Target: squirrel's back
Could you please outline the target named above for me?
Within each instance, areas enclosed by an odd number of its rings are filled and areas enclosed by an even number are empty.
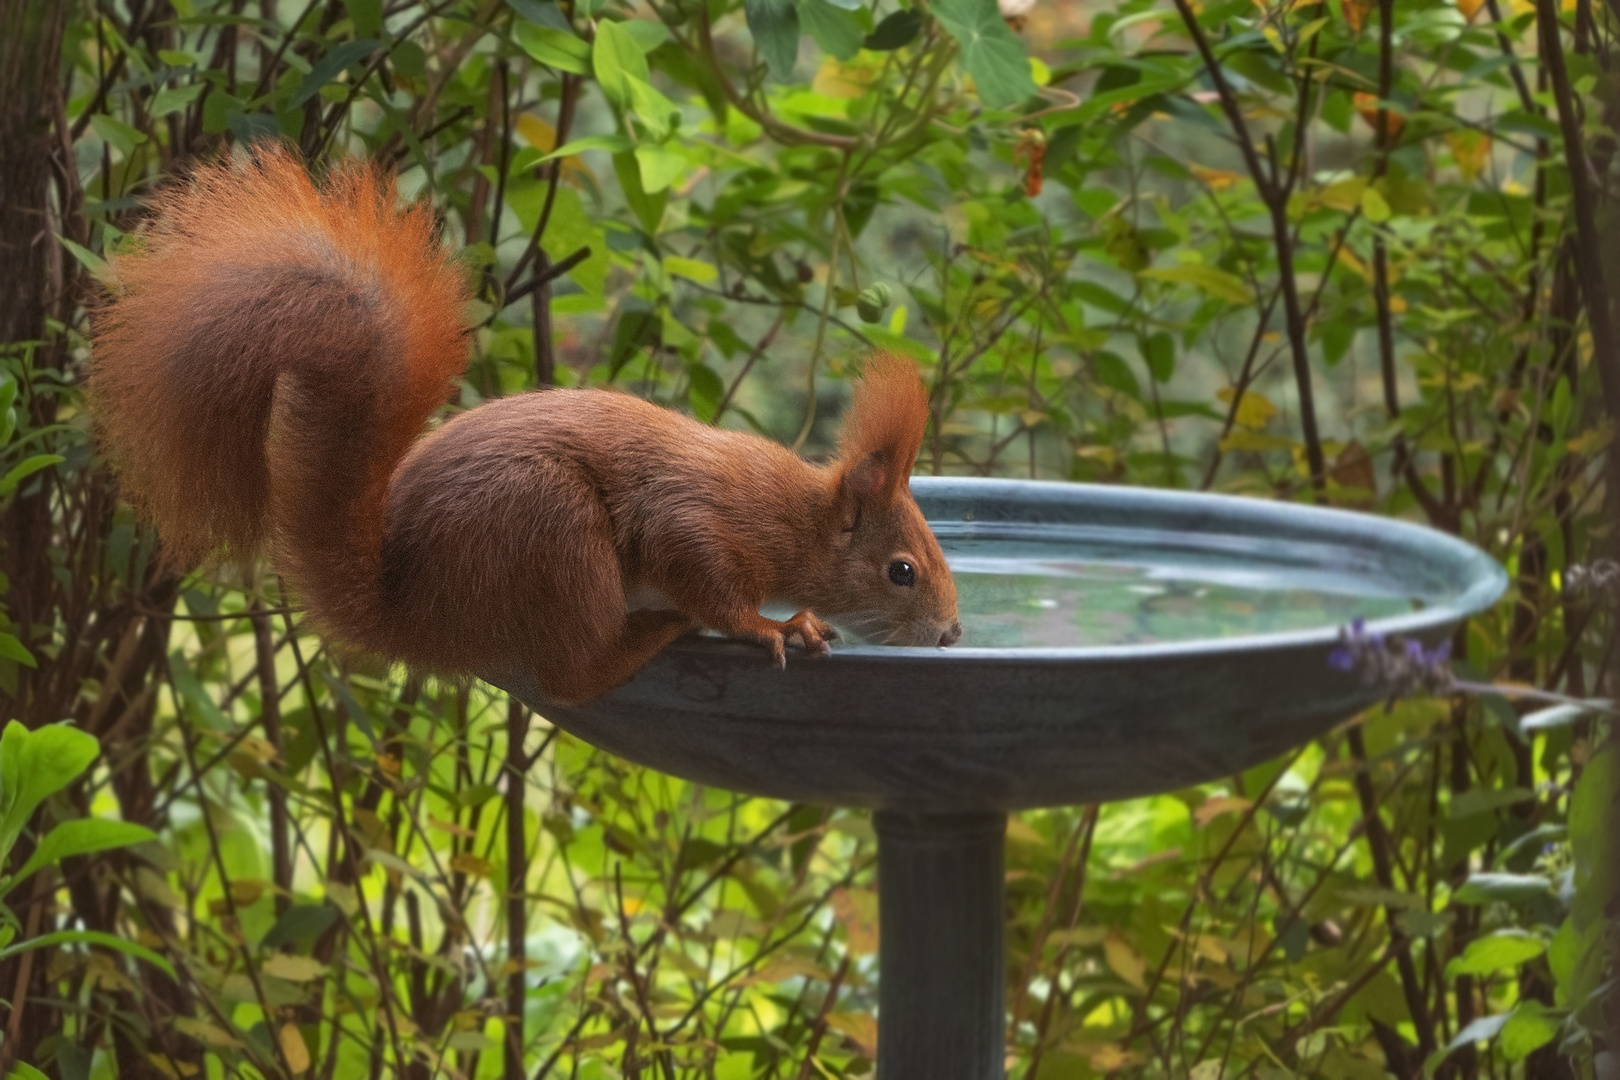
[[[121,475],[123,493],[156,523],[169,556],[182,565],[218,549],[245,559],[271,540],[279,567],[323,624],[352,638],[376,624],[376,586],[389,476],[465,364],[465,277],[441,247],[428,206],[399,207],[394,182],[361,163],[338,166],[317,187],[294,153],[261,145],[250,160],[202,167],[156,199],[153,221],[114,259],[111,296],[95,314],[90,391],[104,447]]]

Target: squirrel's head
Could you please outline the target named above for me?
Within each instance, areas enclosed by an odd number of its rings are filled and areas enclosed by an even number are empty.
[[[928,396],[913,364],[903,359],[881,354],[868,361],[843,428],[838,459],[831,470],[832,510],[837,531],[835,565],[827,596],[818,600],[818,613],[833,618],[870,640],[892,645],[943,646],[955,643],[961,635],[955,586],[943,554],[909,489],[909,477],[922,443],[928,417]]]

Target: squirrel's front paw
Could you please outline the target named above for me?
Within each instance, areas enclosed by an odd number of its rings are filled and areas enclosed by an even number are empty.
[[[797,639],[802,646],[810,653],[823,655],[830,654],[831,650],[829,642],[837,639],[838,635],[835,629],[817,617],[810,610],[802,610],[782,624],[785,636],[789,640]]]

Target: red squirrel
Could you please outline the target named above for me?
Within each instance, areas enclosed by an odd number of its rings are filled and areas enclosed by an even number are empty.
[[[467,279],[441,245],[429,206],[399,207],[394,180],[357,162],[337,167],[317,186],[292,151],[260,146],[251,162],[206,166],[156,198],[153,219],[113,262],[114,284],[92,321],[91,405],[126,498],[156,524],[170,557],[185,564],[217,551],[245,560],[264,547],[323,633],[346,646],[443,675],[526,669],[557,703],[583,703],[619,685],[674,639],[703,626],[762,645],[781,668],[790,642],[819,654],[836,635],[826,615],[888,644],[947,646],[960,637],[955,588],[945,560],[907,485],[928,418],[927,396],[913,364],[888,355],[869,359],[844,426],[836,462],[819,468],[770,440],[709,426],[619,391],[548,389],[486,402],[422,434],[465,365]],[[631,595],[661,593],[671,610],[632,610]],[[759,613],[769,599],[802,609],[784,622]]]

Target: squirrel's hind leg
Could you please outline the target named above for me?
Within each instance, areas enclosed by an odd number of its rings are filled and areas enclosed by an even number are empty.
[[[553,671],[545,681],[547,692],[560,701],[568,703],[583,703],[606,693],[627,680],[657,653],[677,639],[698,628],[699,624],[684,613],[672,610],[639,610],[627,613],[622,630],[617,638],[598,646],[591,655],[578,657],[564,669]]]

